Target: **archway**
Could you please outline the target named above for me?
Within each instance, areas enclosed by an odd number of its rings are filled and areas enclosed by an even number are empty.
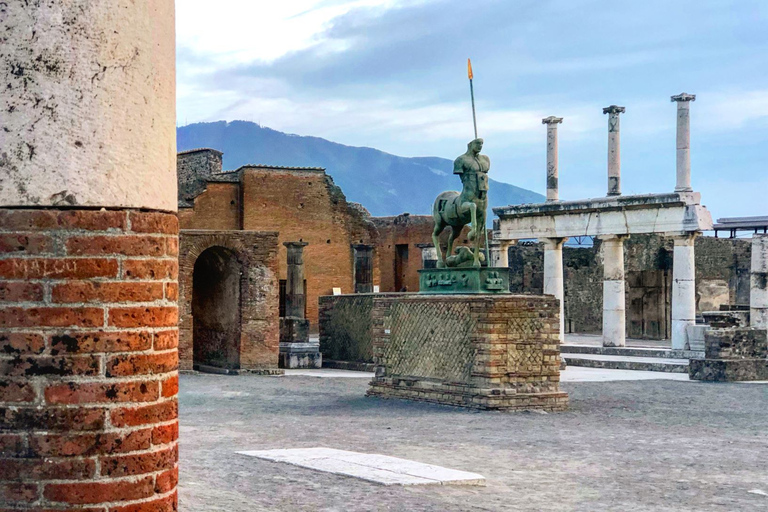
[[[231,369],[238,369],[240,365],[241,321],[241,280],[242,268],[234,252],[223,247],[216,246],[209,248],[202,252],[195,262],[193,273],[192,307],[193,327],[193,359],[195,368],[200,370],[202,366]]]

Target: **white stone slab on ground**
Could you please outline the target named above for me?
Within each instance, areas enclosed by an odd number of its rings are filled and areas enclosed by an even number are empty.
[[[485,479],[482,475],[378,454],[370,454],[319,447],[315,448],[280,449],[236,452],[244,455],[272,461],[286,463],[319,471],[348,476],[384,485],[485,485]]]
[[[650,371],[624,370],[592,368],[586,367],[568,366],[566,370],[561,373],[560,382],[599,382],[622,381],[653,380],[665,380],[688,381],[690,380],[687,373],[658,372]]]

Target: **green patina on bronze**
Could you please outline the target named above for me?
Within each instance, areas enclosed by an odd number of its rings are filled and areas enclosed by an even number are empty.
[[[460,176],[462,183],[462,192],[448,191],[439,194],[433,206],[433,216],[434,222],[433,239],[438,257],[437,268],[420,270],[420,293],[433,294],[472,293],[508,293],[509,287],[508,268],[487,268],[486,255],[482,250],[483,242],[487,242],[486,237],[486,221],[488,201],[488,174],[490,167],[490,159],[485,155],[480,155],[483,145],[483,139],[477,138],[469,143],[467,152],[459,156],[454,163],[454,173]],[[454,242],[467,224],[471,225],[468,237],[472,247],[457,247],[454,253]],[[439,243],[439,236],[446,227],[452,228],[444,255]]]

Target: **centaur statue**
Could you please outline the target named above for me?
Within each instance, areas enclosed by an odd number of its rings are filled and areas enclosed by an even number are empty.
[[[490,167],[489,157],[479,154],[483,146],[483,138],[477,138],[468,144],[468,151],[454,161],[454,174],[460,175],[463,187],[461,192],[447,191],[440,194],[435,201],[433,207],[434,228],[432,236],[438,257],[437,268],[454,267],[471,262],[472,267],[479,268],[486,258],[481,251],[481,245],[486,237],[486,223],[488,183],[488,174]],[[472,224],[468,239],[474,242],[474,251],[462,246],[455,256],[452,246],[466,224]],[[438,237],[447,225],[451,227],[445,257],[442,253]]]

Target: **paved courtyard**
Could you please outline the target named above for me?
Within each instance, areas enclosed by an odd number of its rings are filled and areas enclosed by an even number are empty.
[[[556,511],[647,511],[768,510],[768,384],[711,384],[671,380],[584,382],[582,378],[564,378],[563,389],[571,395],[571,410],[552,414],[475,412],[449,407],[403,401],[389,401],[364,397],[368,379],[342,373],[330,379],[298,374],[283,377],[183,375],[181,379],[180,510],[241,512],[250,511]],[[323,447],[387,455],[482,474],[487,480],[487,487],[385,487],[355,479],[235,454],[239,451],[302,447]]]

